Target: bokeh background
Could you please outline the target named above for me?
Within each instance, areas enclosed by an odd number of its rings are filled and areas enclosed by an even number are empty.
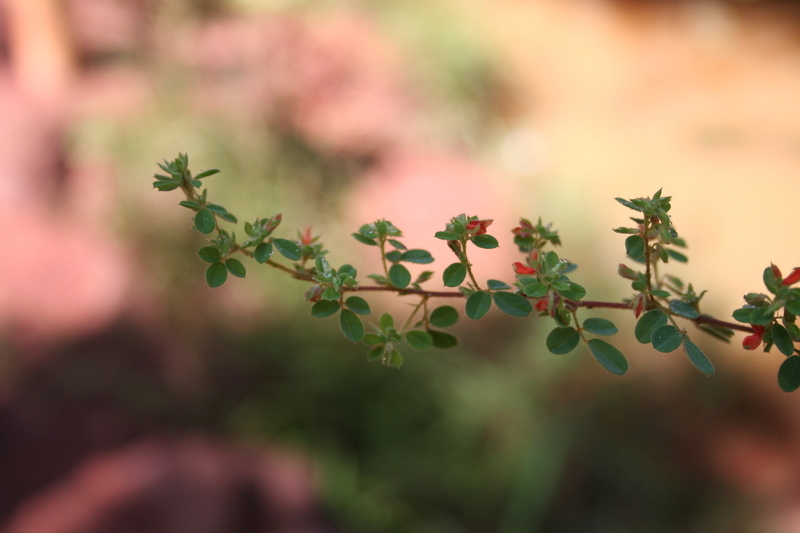
[[[192,169],[219,168],[222,173],[207,180],[213,198],[244,220],[283,212],[282,237],[310,225],[323,236],[332,264],[353,263],[364,274],[377,267],[373,252],[347,236],[361,224],[386,216],[405,232],[407,245],[430,249],[441,272],[450,252],[431,234],[461,212],[492,219],[501,248],[473,255],[480,275],[509,280],[515,255],[510,232],[519,216],[553,221],[564,242],[561,254],[581,266],[574,276],[597,300],[629,297],[629,284],[614,274],[624,255],[623,237],[610,232],[630,216],[613,198],[647,196],[660,188],[673,197],[673,220],[689,246],[690,263],[672,265],[672,273],[707,292],[704,311],[726,319],[747,291],[760,290],[762,269],[772,260],[786,271],[800,264],[796,227],[800,180],[800,8],[792,1],[634,0],[5,0],[0,3],[0,219],[4,228],[0,257],[0,528],[12,533],[511,532],[794,532],[800,529],[800,395],[780,393],[775,378],[781,355],[743,351],[738,335],[730,345],[693,335],[718,368],[714,378],[700,376],[680,352],[659,354],[632,339],[633,316],[613,314],[631,369],[623,378],[609,375],[583,349],[558,357],[544,349],[547,321],[496,316],[455,326],[461,346],[438,353],[408,351],[401,371],[366,363],[365,350],[342,339],[334,320],[313,320],[301,296],[306,287],[248,263],[248,277],[209,290],[195,252],[203,241],[174,193],[157,193],[150,187],[156,161],[188,152]],[[371,302],[403,314],[407,302],[383,298]]]

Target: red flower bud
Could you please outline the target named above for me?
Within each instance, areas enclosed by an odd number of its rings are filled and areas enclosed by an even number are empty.
[[[542,312],[546,312],[548,309],[548,301],[547,297],[542,299],[538,300],[534,306],[537,311]]]
[[[484,220],[474,220],[467,223],[466,228],[471,234],[476,235],[481,235],[487,233],[487,227],[493,223],[493,219],[486,219]]]
[[[302,233],[301,238],[301,243],[304,245],[309,245],[313,243],[312,232],[311,234],[312,228],[312,226],[307,226]]]
[[[782,284],[787,286],[796,283],[800,280],[800,267],[796,267],[787,277],[783,279]]]
[[[772,264],[770,266],[773,274],[777,280],[781,280],[782,279],[782,275],[780,270],[776,265]]]
[[[516,274],[523,275],[529,275],[536,274],[536,269],[526,266],[520,262],[516,262],[512,265]]]
[[[742,344],[745,349],[750,350],[755,350],[761,345],[762,341],[762,336],[766,327],[758,325],[752,325],[754,333],[744,338]]]

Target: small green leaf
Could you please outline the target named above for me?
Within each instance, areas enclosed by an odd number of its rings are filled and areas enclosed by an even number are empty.
[[[639,234],[641,230],[637,229],[639,228],[619,227],[621,228],[615,228],[611,231],[622,234]]]
[[[459,320],[459,315],[456,309],[451,306],[440,306],[433,310],[429,316],[429,320],[431,324],[437,327],[448,327],[453,325]]]
[[[616,334],[618,331],[617,327],[609,320],[602,318],[597,318],[593,317],[585,320],[583,324],[583,329],[594,334],[607,336]]]
[[[398,250],[395,250],[385,253],[385,259],[392,263],[396,263],[401,260],[402,254],[402,252]]]
[[[544,297],[548,292],[548,286],[538,281],[525,285],[523,292],[527,295],[534,298],[539,298]]]
[[[187,200],[186,200],[179,202],[179,205],[196,211],[200,210],[201,209],[201,205],[196,202]]]
[[[672,312],[682,317],[690,319],[694,319],[699,318],[700,314],[692,305],[687,302],[680,300],[671,300],[669,303],[669,307]]]
[[[578,301],[582,299],[586,294],[585,288],[578,284],[570,281],[566,283],[568,283],[568,289],[558,291],[561,296],[569,300]]]
[[[608,371],[616,375],[623,375],[628,369],[628,363],[623,354],[614,346],[601,339],[590,339],[588,342],[589,347],[596,360]]]
[[[778,383],[781,389],[786,392],[792,392],[800,388],[800,357],[792,355],[786,358],[786,360],[780,366],[778,374]]]
[[[356,314],[348,309],[342,309],[340,315],[340,328],[344,336],[349,340],[353,342],[358,342],[362,340],[365,334],[365,330],[363,324]]]
[[[680,347],[682,342],[682,337],[680,332],[674,325],[664,325],[655,329],[652,333],[651,341],[654,348],[658,351],[664,353],[668,353],[673,351]]]
[[[645,344],[651,342],[651,337],[654,330],[666,324],[668,320],[666,315],[661,311],[657,309],[653,309],[641,316],[637,322],[634,333],[639,342]]]
[[[493,293],[492,297],[495,304],[499,310],[511,316],[518,317],[526,317],[531,313],[533,308],[531,302],[526,298],[516,293],[502,291]]]
[[[156,181],[153,183],[153,187],[158,189],[163,192],[174,190],[180,186],[180,182],[169,180],[170,181],[165,180],[161,181]]]
[[[699,371],[708,376],[713,375],[715,371],[714,366],[701,349],[694,344],[687,336],[683,343],[685,351],[690,361]]]
[[[785,307],[788,311],[797,316],[800,316],[800,300],[791,299],[786,302]]]
[[[571,352],[580,343],[580,334],[572,327],[557,327],[550,332],[546,340],[546,346],[550,352],[559,355]]]
[[[286,239],[276,238],[272,240],[275,247],[285,258],[296,261],[300,259],[302,255],[300,248],[296,243]]]
[[[203,261],[210,263],[218,263],[221,259],[221,252],[216,248],[207,246],[200,249],[197,254]]]
[[[407,268],[401,264],[393,264],[389,269],[389,279],[394,286],[401,289],[407,287],[411,281],[411,275]]]
[[[246,274],[246,270],[243,264],[238,260],[234,258],[230,258],[225,261],[225,266],[229,272],[233,275],[237,277],[244,278]]]
[[[387,239],[387,242],[393,246],[395,248],[399,250],[406,250],[407,248],[403,243],[395,239]]]
[[[679,262],[685,263],[689,262],[687,256],[683,254],[672,249],[668,248],[667,251],[669,257]],[[674,243],[677,244],[677,242]]]
[[[383,313],[379,320],[379,325],[380,329],[385,331],[394,327],[394,323],[393,318],[389,313]]]
[[[218,169],[209,169],[201,172],[195,176],[195,179],[202,179],[210,176],[220,172]]]
[[[428,332],[421,330],[410,330],[405,335],[405,339],[408,345],[417,350],[429,350],[433,345],[433,339]]]
[[[773,342],[780,352],[787,356],[794,355],[794,344],[788,331],[781,325],[776,323],[771,328]]]
[[[446,268],[443,273],[443,281],[445,286],[450,287],[455,287],[460,285],[465,279],[467,272],[466,266],[461,263],[453,263]]]
[[[370,346],[374,346],[383,344],[383,339],[379,335],[371,333],[367,333],[362,340],[363,343]]]
[[[629,208],[640,212],[644,210],[630,201],[620,198],[615,198],[616,201]]]
[[[460,234],[450,231],[440,231],[435,233],[435,238],[446,240],[458,240],[462,237]]]
[[[216,226],[213,214],[208,209],[202,209],[196,213],[194,220],[195,228],[200,232],[204,234],[209,234],[213,232]]]
[[[732,313],[732,317],[736,320],[743,323],[751,323],[753,313],[757,308],[753,306],[745,306],[736,310]]]
[[[499,244],[496,238],[490,235],[486,234],[480,234],[482,235],[477,235],[471,239],[474,245],[480,248],[487,249],[491,249],[498,248]]]
[[[510,290],[511,288],[509,285],[502,281],[498,280],[491,279],[487,281],[487,285],[490,290]]]
[[[393,349],[389,354],[386,360],[386,364],[393,367],[397,368],[401,367],[403,362],[403,358],[397,349]]]
[[[367,301],[360,297],[356,296],[351,296],[345,300],[345,306],[352,311],[357,314],[362,315],[367,315],[371,313],[370,307]]]
[[[335,301],[333,300],[338,300],[342,297],[340,293],[334,286],[330,286],[323,291],[321,295],[321,299],[326,300]]]
[[[645,243],[642,237],[637,235],[633,235],[628,237],[625,241],[626,251],[627,255],[633,259],[638,260],[643,258],[645,254]]]
[[[255,249],[254,253],[254,257],[257,262],[262,264],[269,260],[273,252],[273,247],[271,243],[265,243],[261,242]]]
[[[445,349],[457,346],[458,342],[458,338],[453,335],[449,333],[436,330],[427,330],[431,337],[434,347],[440,349]]]
[[[352,235],[355,239],[364,244],[372,246],[378,246],[378,244],[375,240],[360,234],[361,233],[353,233]]]
[[[652,296],[662,298],[669,298],[672,294],[668,291],[659,289],[655,289],[651,291]]]
[[[312,307],[311,311],[311,315],[316,318],[324,318],[332,315],[339,311],[340,306],[338,301],[330,300],[318,300]]]
[[[411,249],[413,250],[408,250],[402,253],[400,260],[417,264],[427,264],[431,263],[435,260],[428,251],[421,249]]]
[[[474,320],[482,318],[489,310],[491,306],[492,298],[490,293],[483,291],[475,291],[467,298],[465,306],[465,312],[468,317]]]
[[[220,262],[209,265],[206,271],[205,276],[208,285],[213,288],[221,286],[227,279],[227,270],[224,264]]]

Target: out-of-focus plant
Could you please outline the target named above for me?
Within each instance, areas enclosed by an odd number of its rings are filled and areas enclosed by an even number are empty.
[[[690,320],[702,331],[727,342],[736,330],[749,333],[742,345],[751,351],[763,345],[765,353],[774,345],[786,358],[778,371],[778,384],[787,393],[800,387],[800,351],[795,345],[800,339],[796,318],[800,311],[800,288],[791,288],[800,281],[800,267],[784,277],[776,265],[765,268],[763,281],[770,294],[752,293],[745,295],[746,304],[732,314],[737,323],[717,319],[700,312],[701,293],[674,275],[658,272],[661,263],[688,261],[681,249],[686,247],[670,218],[671,198],[658,191],[651,197],[615,200],[637,213],[631,226],[613,230],[625,236],[626,256],[643,267],[640,271],[620,263],[617,274],[630,281],[634,295],[619,302],[585,300],[586,289],[568,276],[578,267],[549,248],[562,245],[558,233],[539,219],[535,224],[524,217],[512,232],[523,259],[511,265],[515,277],[511,283],[490,279],[480,283],[467,256],[469,248],[497,249],[499,241],[487,231],[494,221],[464,214],[453,217],[435,237],[444,241],[457,259],[442,271],[442,284],[457,291],[435,291],[422,288],[435,274],[427,269],[414,277],[406,265],[432,263],[435,259],[428,250],[409,248],[401,241],[402,231],[385,219],[362,225],[352,237],[365,245],[377,248],[383,272],[368,275],[374,285],[360,285],[356,268],[348,264],[334,268],[325,257],[327,252],[308,226],[294,240],[272,236],[283,218],[278,214],[244,223],[245,240],[240,240],[220,223],[238,223],[236,216],[220,205],[209,202],[202,180],[219,172],[215,168],[192,175],[185,153],[175,159],[158,165],[166,174],[155,174],[154,187],[161,191],[180,189],[187,198],[179,203],[193,212],[194,229],[207,236],[209,242],[198,251],[198,257],[209,264],[204,275],[209,286],[220,287],[229,276],[246,277],[246,266],[235,256],[239,253],[311,284],[304,294],[314,317],[321,318],[337,315],[341,332],[349,340],[371,346],[367,359],[399,368],[404,360],[398,348],[405,345],[417,350],[454,347],[459,339],[442,329],[454,325],[461,316],[453,306],[429,306],[434,298],[465,298],[464,314],[473,321],[484,317],[493,305],[509,316],[522,318],[534,314],[552,319],[556,326],[547,336],[546,345],[553,354],[567,354],[584,342],[595,359],[608,371],[621,376],[629,369],[626,357],[614,346],[602,338],[618,333],[614,322],[600,317],[579,318],[578,310],[601,308],[631,310],[637,320],[634,332],[638,341],[666,354],[682,347],[692,365],[705,375],[714,374],[713,364],[676,320]],[[367,300],[351,293],[389,292],[420,297],[402,323],[384,312],[368,332],[361,318],[373,312]],[[292,262],[290,267],[272,259],[280,256]]]

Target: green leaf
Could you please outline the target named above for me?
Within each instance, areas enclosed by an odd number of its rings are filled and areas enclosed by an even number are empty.
[[[384,341],[379,335],[371,333],[367,333],[362,340],[363,343],[371,346],[382,345]]]
[[[220,262],[209,265],[206,271],[205,276],[208,285],[213,288],[221,286],[227,279],[227,270],[224,264]]]
[[[488,288],[491,290],[508,290],[512,288],[509,285],[502,281],[498,280],[491,279],[487,281]]]
[[[791,299],[786,302],[785,307],[788,311],[795,315],[800,316],[800,301],[793,299]]]
[[[531,297],[538,298],[544,297],[548,292],[548,286],[542,283],[537,281],[524,286],[523,291],[525,294]]]
[[[400,368],[403,362],[403,358],[397,349],[393,349],[389,354],[387,358],[387,362],[388,366],[391,366],[396,368]]]
[[[450,231],[440,231],[435,233],[435,238],[446,240],[458,240],[461,238],[461,234]]]
[[[683,346],[686,353],[690,361],[699,371],[708,376],[714,375],[715,370],[713,365],[711,362],[698,346],[697,347],[688,337],[684,339]]]
[[[776,323],[771,328],[773,342],[780,352],[787,356],[794,355],[794,344],[788,331],[781,325]]]
[[[583,298],[586,294],[585,288],[578,284],[570,281],[568,284],[569,288],[565,290],[558,291],[561,296],[569,300],[577,301]]]
[[[353,233],[352,235],[355,239],[364,244],[372,246],[378,246],[378,244],[375,240],[360,234],[361,233]]]
[[[450,287],[455,287],[460,285],[465,279],[467,272],[466,266],[461,263],[453,263],[446,268],[443,273],[443,281],[445,286]]]
[[[216,226],[213,214],[208,209],[202,209],[196,213],[194,220],[195,228],[200,232],[204,234],[209,234],[213,232]]]
[[[671,293],[668,291],[659,289],[655,289],[651,291],[651,294],[655,297],[663,298],[667,298],[671,296]]]
[[[168,181],[164,180],[162,181],[156,181],[153,183],[153,187],[158,189],[163,192],[174,190],[180,186],[180,182],[174,181]]]
[[[736,320],[743,323],[751,323],[753,312],[758,308],[751,306],[745,306],[736,310],[732,313],[732,317]]]
[[[200,258],[202,260],[209,263],[215,263],[220,262],[221,258],[221,252],[216,248],[207,246],[200,249],[197,254]]]
[[[433,345],[433,339],[428,332],[421,330],[410,330],[405,335],[405,339],[408,345],[417,350],[429,350]]]
[[[687,302],[680,300],[671,300],[669,303],[669,307],[672,312],[682,317],[690,319],[694,319],[699,318],[700,314],[692,305]]]
[[[654,330],[666,324],[668,320],[666,315],[661,311],[657,309],[653,309],[641,316],[637,322],[634,333],[638,341],[643,344],[650,343],[652,334]]]
[[[395,239],[387,239],[387,242],[393,246],[395,248],[399,250],[406,250],[407,248],[403,243]]]
[[[471,239],[474,245],[480,248],[487,249],[491,249],[498,248],[499,244],[496,238],[490,235],[486,234],[480,234],[482,235],[477,235]]]
[[[379,325],[380,329],[385,331],[394,327],[394,323],[393,318],[389,313],[383,313],[379,320]]]
[[[351,296],[345,300],[345,306],[352,311],[357,314],[362,315],[367,315],[371,313],[370,307],[367,301],[360,297],[355,296]]]
[[[401,289],[407,287],[411,281],[411,275],[407,268],[401,264],[393,264],[389,269],[389,279],[393,286]]]
[[[652,333],[651,341],[654,348],[658,351],[664,353],[668,353],[673,351],[680,347],[682,342],[682,336],[679,330],[674,325],[664,325],[655,329]]]
[[[453,325],[459,320],[459,315],[456,309],[451,306],[440,306],[433,310],[429,316],[429,320],[431,324],[437,327],[448,327]]]
[[[428,332],[432,338],[433,346],[439,349],[445,349],[457,346],[458,342],[458,338],[453,335],[449,333],[436,330],[430,330],[429,328]]]
[[[627,255],[633,259],[638,260],[644,258],[645,252],[645,242],[642,237],[637,235],[627,237],[625,241],[626,251]]]
[[[322,293],[320,297],[324,300],[332,300],[330,301],[338,300],[342,297],[340,293],[335,287],[331,286],[325,289]]]
[[[616,375],[623,375],[628,369],[628,363],[623,354],[614,346],[601,339],[590,339],[588,342],[589,347],[596,360],[608,371]]]
[[[196,202],[187,200],[186,200],[179,202],[179,205],[193,210],[198,211],[202,206]]]
[[[302,255],[299,245],[287,239],[276,238],[272,240],[275,248],[285,257],[291,260],[296,261],[300,259]]]
[[[531,302],[526,298],[516,293],[502,291],[493,293],[492,297],[495,304],[499,310],[511,316],[518,317],[526,317],[531,313],[533,308]]]
[[[419,264],[427,264],[431,263],[435,260],[428,251],[421,249],[411,249],[413,250],[408,250],[402,253],[400,260],[412,263]]]
[[[487,313],[491,306],[492,298],[489,292],[481,291],[475,291],[467,298],[465,306],[465,312],[468,317],[474,320],[480,319]]]
[[[324,318],[332,315],[339,311],[340,306],[338,301],[330,300],[318,300],[312,307],[311,311],[311,315],[316,318]]]
[[[679,262],[685,263],[689,262],[687,256],[683,254],[672,249],[668,248],[667,251],[669,257]],[[677,244],[677,242],[674,243]]]
[[[340,328],[344,336],[349,340],[353,342],[358,342],[362,340],[365,334],[365,330],[363,324],[356,314],[348,309],[342,309],[340,315]]]
[[[757,325],[763,325],[765,326],[773,322],[774,317],[774,312],[770,311],[768,307],[758,307],[754,309],[751,315],[752,324]]]
[[[792,392],[800,388],[800,357],[792,355],[786,358],[786,360],[780,366],[778,374],[778,383],[781,389],[786,392]]]
[[[572,327],[557,327],[550,332],[546,340],[546,346],[550,352],[559,355],[571,352],[580,343],[580,334]]]
[[[255,249],[254,253],[254,257],[257,262],[262,264],[269,260],[273,252],[273,247],[271,243],[265,243],[261,242]]]
[[[386,346],[382,344],[376,346],[368,352],[367,358],[369,362],[377,361],[383,358]]]
[[[617,233],[624,234],[639,234],[640,232],[641,231],[637,228],[621,227],[620,228],[616,228],[611,231],[613,231]]]
[[[642,208],[636,205],[630,201],[620,198],[615,198],[616,201],[627,207],[636,211],[642,212],[643,210]]]
[[[392,263],[396,263],[401,260],[402,254],[402,252],[398,250],[395,250],[385,253],[385,259]]]
[[[777,294],[781,287],[781,280],[775,274],[775,273],[771,267],[767,267],[764,271],[763,276],[763,280],[766,286],[773,294]]]
[[[592,317],[585,320],[583,324],[583,329],[594,334],[607,336],[616,334],[618,331],[617,327],[609,320],[602,318],[596,318]]]
[[[225,261],[225,266],[229,272],[233,275],[237,277],[244,278],[246,274],[246,270],[243,264],[238,260],[234,258],[230,258]]]
[[[195,179],[202,179],[210,176],[220,172],[218,169],[208,169],[201,172],[195,176]]]

